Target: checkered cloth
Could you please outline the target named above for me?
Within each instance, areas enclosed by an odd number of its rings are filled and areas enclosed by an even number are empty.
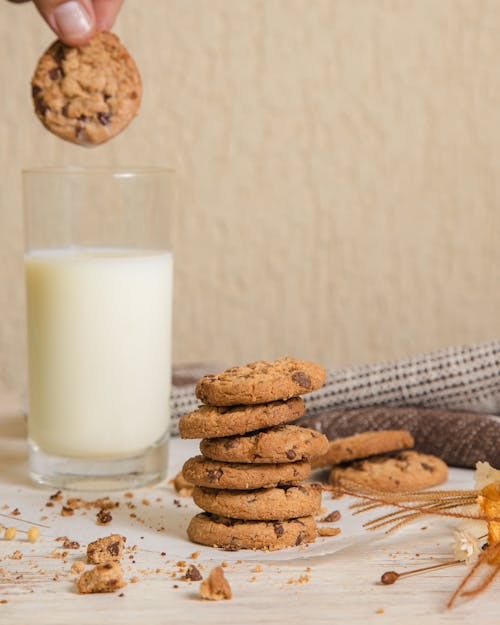
[[[305,396],[307,411],[300,423],[324,432],[331,439],[367,430],[408,429],[414,435],[417,449],[438,455],[451,465],[471,467],[479,460],[485,460],[500,468],[500,354],[500,340],[472,346],[453,347],[395,362],[328,370],[324,388]],[[196,409],[198,403],[194,394],[194,381],[209,370],[213,372],[219,369],[200,366],[175,372],[172,397],[173,433],[177,433],[178,418],[184,413]]]

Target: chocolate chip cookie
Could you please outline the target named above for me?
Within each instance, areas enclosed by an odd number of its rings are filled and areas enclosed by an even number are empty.
[[[205,513],[201,513],[192,518],[187,530],[188,536],[194,542],[208,546],[219,547],[232,551],[243,549],[251,549],[274,550],[306,544],[315,540],[316,532],[316,524],[314,518],[310,516],[284,521],[245,521],[227,518]]]
[[[334,467],[330,474],[330,482],[334,485],[340,485],[352,482],[372,489],[389,491],[394,492],[419,490],[435,486],[446,481],[448,473],[447,465],[441,460],[435,456],[422,454],[412,450],[399,452],[389,455],[381,455]]]
[[[216,375],[206,375],[198,383],[196,387],[196,395],[203,403],[218,406],[245,404],[250,405],[288,399],[319,389],[325,382],[325,370],[320,366],[314,363],[297,360],[289,357],[284,357],[272,362],[264,361],[253,362],[245,366],[234,367]]]
[[[98,32],[87,45],[76,47],[68,47],[58,40],[51,45],[39,60],[31,83],[33,100],[37,116],[48,130],[65,140],[78,144],[98,145],[107,141],[122,131],[131,121],[137,112],[141,101],[142,88],[140,76],[135,63],[116,35],[108,32]]]
[[[287,401],[278,401],[252,406],[238,406],[230,407],[202,406],[197,410],[182,416],[179,422],[179,429],[180,437],[185,439],[222,437],[241,434],[296,420],[304,414],[305,406],[302,398],[294,398]]]
[[[296,486],[270,488],[247,491],[223,490],[200,487],[195,487],[193,494],[193,500],[199,507],[208,512],[221,516],[245,520],[282,520],[318,514],[321,507],[321,490],[317,485],[307,484],[300,484]]]
[[[296,484],[305,479],[309,476],[311,469],[310,463],[305,461],[283,464],[267,464],[255,465],[235,463],[225,463],[211,460],[202,456],[197,456],[187,460],[183,467],[183,476],[194,485],[212,488],[243,490],[274,487],[280,485]]]
[[[329,447],[325,454],[316,458],[312,462],[313,468],[323,467],[340,464],[340,463],[384,453],[412,448],[414,445],[414,440],[410,432],[403,430],[388,430],[384,431],[370,431],[364,432],[347,437],[335,439],[329,443]]]
[[[314,430],[293,425],[281,425],[258,432],[237,436],[207,439],[202,440],[200,444],[200,450],[204,456],[216,460],[227,462],[250,463],[285,463],[306,460],[322,455],[328,448],[328,439],[322,434]]]

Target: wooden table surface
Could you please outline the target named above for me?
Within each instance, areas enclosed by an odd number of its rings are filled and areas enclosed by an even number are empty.
[[[499,623],[498,582],[475,600],[463,601],[451,611],[446,609],[447,601],[467,569],[462,565],[404,579],[391,586],[384,586],[377,581],[385,570],[403,571],[451,559],[452,524],[440,521],[418,522],[392,536],[379,535],[373,540],[364,540],[332,555],[283,561],[245,561],[245,552],[237,552],[241,562],[230,562],[225,571],[233,591],[233,600],[210,602],[199,600],[198,584],[179,580],[180,567],[157,549],[138,549],[126,562],[125,572],[128,579],[135,575],[139,581],[127,585],[122,594],[82,595],[76,594],[71,565],[85,553],[83,523],[89,524],[89,517],[76,515],[67,521],[72,540],[81,538],[82,546],[61,558],[53,555],[61,552],[50,530],[60,506],[46,508],[49,492],[32,486],[28,483],[24,424],[20,417],[0,418],[0,521],[4,526],[17,526],[19,541],[0,540],[0,602],[0,624],[73,625],[95,623],[109,623],[153,625],[157,624],[284,623],[386,623],[471,623],[474,617],[480,625]],[[175,507],[172,486],[163,484],[156,488],[135,492],[132,501],[139,502],[147,495],[150,510],[156,505]],[[171,475],[177,471],[183,460],[196,452],[196,443],[174,439],[171,444]],[[225,560],[225,553],[213,550],[212,558],[189,559],[196,547],[187,543],[184,560],[195,563],[206,571]],[[32,521],[40,523],[41,539],[33,545],[27,542],[23,533]],[[19,502],[29,501],[37,506],[38,516],[27,520]],[[162,530],[144,523],[144,539],[162,537]],[[471,472],[456,470],[453,475],[466,486],[472,485]],[[96,535],[103,535],[114,530],[110,528],[95,527]],[[17,549],[23,554],[22,560],[10,558]],[[20,507],[21,516],[11,515],[15,507]]]

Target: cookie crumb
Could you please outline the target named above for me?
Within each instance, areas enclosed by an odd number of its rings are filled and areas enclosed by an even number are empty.
[[[118,561],[123,557],[124,537],[118,534],[112,534],[110,535],[96,540],[88,544],[87,549],[87,559],[90,564],[101,564],[112,561]]]
[[[202,582],[200,586],[200,594],[202,599],[215,601],[222,600],[228,600],[232,598],[232,594],[231,589],[224,575],[223,568],[219,566],[212,569],[207,579]]]
[[[82,594],[112,592],[127,585],[123,577],[123,572],[118,562],[109,562],[105,564],[99,564],[89,571],[83,573],[77,582],[78,591]]]
[[[194,552],[189,556],[193,559],[197,559],[199,557],[200,553],[201,552],[198,551]]]
[[[330,537],[335,536],[341,533],[341,529],[339,528],[334,528],[322,527],[317,529],[318,535],[321,536],[325,537],[329,536]]]
[[[73,516],[74,514],[74,509],[68,506],[65,506],[63,505],[60,512],[61,516]]]
[[[384,608],[381,608],[381,607],[376,610],[376,614],[384,614]]]
[[[203,578],[198,568],[194,565],[189,565],[189,566],[185,574],[184,579],[188,580],[189,581],[201,581]]]
[[[262,565],[258,564],[251,569],[251,572],[258,573],[262,572],[263,570]]]
[[[72,573],[79,574],[83,573],[85,569],[85,564],[83,561],[79,560],[73,563],[70,570]]]
[[[9,557],[9,558],[15,560],[19,560],[23,558],[23,554],[18,550],[15,550]]]
[[[341,519],[341,514],[339,510],[335,510],[330,513],[320,520],[320,522],[335,522]]]
[[[173,482],[174,487],[177,493],[182,497],[191,497],[194,489],[194,485],[185,479],[181,471],[174,477]]]
[[[112,516],[109,512],[109,511],[103,508],[96,514],[97,524],[100,525],[105,525],[111,522],[112,520]]]

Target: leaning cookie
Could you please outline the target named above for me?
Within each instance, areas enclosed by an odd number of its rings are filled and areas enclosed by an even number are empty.
[[[187,530],[188,537],[194,542],[204,545],[223,548],[232,551],[243,549],[277,550],[289,547],[298,546],[314,541],[316,534],[316,524],[314,518],[310,516],[284,521],[245,521],[212,515],[208,513],[201,513],[192,518]]]
[[[199,507],[208,512],[221,516],[245,520],[281,520],[318,514],[321,507],[321,489],[315,484],[300,484],[296,486],[271,488],[246,491],[224,490],[195,487],[193,494],[193,500]]]
[[[325,467],[375,455],[412,448],[414,445],[414,440],[410,432],[403,430],[388,430],[384,431],[370,431],[364,432],[343,438],[339,438],[331,441],[327,451],[322,456],[315,458],[312,462],[313,468]]]
[[[218,406],[223,406],[243,404],[258,404],[295,397],[321,388],[325,380],[325,371],[321,366],[314,363],[297,360],[289,357],[284,357],[272,362],[264,361],[253,362],[245,366],[234,367],[219,374],[204,376],[198,383],[196,387],[196,395],[203,403]]]
[[[302,416],[306,410],[302,398],[293,398],[287,401],[278,401],[252,406],[217,407],[204,405],[199,407],[196,411],[183,415],[179,422],[179,429],[180,437],[186,439],[223,437],[241,434],[293,421]]]
[[[216,460],[227,462],[250,463],[285,463],[306,460],[322,455],[328,448],[328,439],[322,434],[314,430],[293,425],[283,425],[240,436],[206,439],[200,442],[200,450],[204,456]]]
[[[396,492],[420,490],[438,485],[446,481],[448,473],[447,465],[437,457],[419,453],[415,451],[402,451],[391,455],[380,455],[339,466],[333,468],[330,474],[330,482],[335,486],[340,486],[352,483],[372,489]]]
[[[210,488],[245,490],[274,487],[280,485],[297,484],[309,476],[311,469],[310,463],[306,461],[283,464],[268,464],[254,465],[238,463],[225,463],[211,460],[202,456],[197,456],[186,460],[182,470],[184,478],[196,486],[204,486]]]
[[[133,60],[116,35],[108,32],[97,32],[88,44],[78,47],[68,47],[58,40],[49,47],[39,60],[31,83],[33,100],[37,116],[47,129],[63,139],[78,144],[96,145],[104,143],[122,131],[136,115],[141,101],[142,87],[139,72]]]

